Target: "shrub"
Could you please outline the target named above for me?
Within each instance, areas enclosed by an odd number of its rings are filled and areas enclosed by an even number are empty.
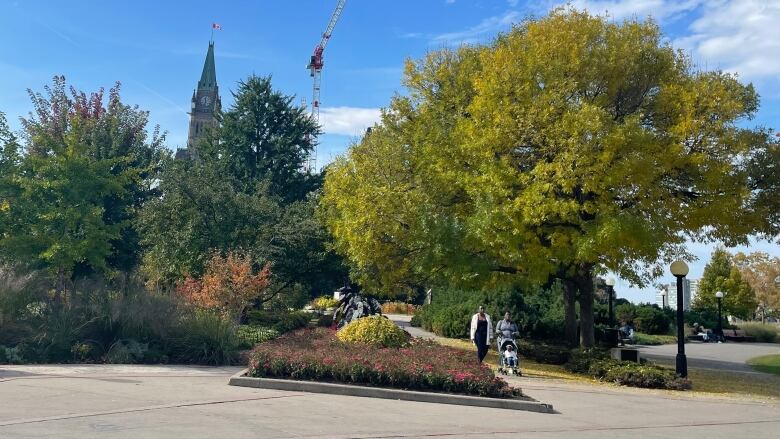
[[[241,348],[251,348],[258,344],[271,340],[279,336],[281,334],[274,329],[266,327],[249,325],[240,325],[237,330],[237,335],[239,342]]]
[[[671,323],[671,321],[661,309],[655,306],[642,305],[637,307],[634,322],[636,330],[648,334],[668,334]]]
[[[313,309],[321,311],[331,308],[335,308],[339,305],[339,301],[331,296],[322,296],[313,300],[311,304]]]
[[[307,326],[310,321],[312,316],[308,313],[300,311],[292,312],[282,311],[252,310],[247,312],[247,321],[250,326],[256,326],[272,328],[281,334]]]
[[[206,265],[206,273],[199,279],[188,277],[177,287],[176,291],[189,303],[200,309],[209,310],[218,310],[238,322],[242,313],[250,304],[263,295],[270,282],[270,265],[266,264],[258,273],[253,273],[253,262],[250,256],[230,252],[224,257],[218,253],[213,254]]]
[[[146,355],[149,350],[149,346],[148,343],[140,343],[135,340],[119,340],[110,347],[105,357],[105,362],[111,364],[126,364],[143,363]]]
[[[612,359],[607,351],[598,349],[572,351],[570,361],[565,365],[566,369],[574,373],[588,375],[601,380],[627,386],[647,388],[658,388],[674,390],[685,390],[691,387],[690,381],[676,377],[674,370],[650,364],[640,364],[632,362],[625,362]]]
[[[279,322],[281,317],[285,312],[279,312],[264,310],[250,310],[246,312],[246,316],[247,324],[254,326],[258,326],[271,327]]]
[[[437,312],[430,321],[430,326],[425,328],[440,336],[455,338],[465,338],[469,337],[469,330],[470,320],[475,311],[474,305],[466,303],[453,305],[444,308]]]
[[[632,362],[621,362],[613,360],[607,360],[602,363],[608,365],[605,372],[601,378],[606,381],[628,386],[646,388],[659,388],[673,390],[686,390],[691,388],[690,381],[676,376],[673,370],[653,365],[647,364],[643,365]]]
[[[565,368],[573,373],[586,374],[590,371],[591,364],[599,361],[606,360],[610,358],[608,351],[597,349],[579,349],[571,351],[570,360],[565,364]]]
[[[672,335],[651,335],[638,332],[634,332],[634,342],[639,345],[646,345],[650,346],[655,345],[671,344],[675,344],[677,340],[676,336]]]
[[[698,323],[708,329],[713,329],[717,327],[718,316],[717,311],[707,310],[688,310],[690,311],[685,311],[684,318],[685,323],[691,327],[694,323]],[[726,319],[723,319],[722,324],[724,328],[728,328],[729,326]]]
[[[223,315],[207,311],[200,311],[184,317],[168,342],[172,361],[176,362],[213,365],[224,365],[231,364],[237,357],[237,353],[240,347],[240,341],[237,335],[236,327],[230,318]]]
[[[0,346],[0,364],[21,364],[25,362],[19,347],[15,347],[11,348],[1,345]]]
[[[335,337],[334,331],[322,328],[295,331],[257,346],[250,356],[248,375],[256,377],[276,377],[306,380],[333,381],[356,384],[429,391],[437,391],[493,397],[514,397],[522,395],[520,390],[509,386],[505,381],[495,376],[489,366],[474,361],[472,352],[439,345],[432,341],[413,339],[406,348],[384,348],[369,344],[364,345],[357,349],[350,343],[343,343]],[[370,319],[375,317],[366,317],[357,321]]]
[[[382,303],[382,314],[397,314],[414,315],[417,308],[415,305],[403,302],[397,301]]]
[[[778,341],[778,326],[771,324],[750,323],[746,324],[741,324],[739,327],[749,336],[755,337],[757,342],[772,343]]]
[[[318,317],[317,322],[317,326],[320,327],[332,327],[333,325],[333,316],[331,315],[322,315]]]
[[[476,312],[479,305],[484,305],[488,314],[496,321],[502,317],[505,311],[509,311],[518,325],[521,333],[530,338],[545,340],[561,340],[563,336],[563,326],[564,316],[562,294],[559,284],[555,284],[552,288],[524,292],[518,289],[472,290],[444,289],[434,290],[431,304],[418,307],[412,320],[412,325],[421,327],[442,336],[461,338],[468,337],[468,328],[471,316]]]
[[[281,334],[284,333],[308,326],[312,316],[306,312],[298,311],[296,312],[289,312],[280,314],[277,322],[273,326],[274,329]]]
[[[538,343],[525,340],[518,340],[518,353],[522,356],[533,360],[539,363],[560,365],[568,362],[570,357],[570,348],[559,345],[551,345],[543,343]]]
[[[406,345],[409,339],[408,334],[385,317],[377,315],[357,319],[351,322],[342,328],[337,332],[337,338],[343,342],[360,343],[365,343],[383,347],[392,347],[397,348]]]

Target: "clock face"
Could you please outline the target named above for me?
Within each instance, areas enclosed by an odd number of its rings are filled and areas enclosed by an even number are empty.
[[[201,99],[201,103],[203,106],[207,106],[210,104],[211,100],[209,96],[203,96]]]

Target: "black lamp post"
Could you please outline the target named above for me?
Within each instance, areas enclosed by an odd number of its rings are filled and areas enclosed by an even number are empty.
[[[615,325],[614,317],[613,304],[614,286],[616,282],[614,278],[610,277],[605,281],[608,295],[608,303],[609,323],[610,327],[614,327]]]
[[[725,338],[723,337],[722,320],[722,299],[724,296],[723,292],[718,291],[715,295],[717,299],[718,309],[718,319],[716,331],[718,336],[718,340],[721,341]]]
[[[675,276],[677,280],[676,284],[677,288],[677,307],[676,311],[677,319],[677,332],[678,352],[676,358],[676,371],[677,375],[684,378],[687,377],[687,359],[685,354],[684,337],[683,280],[690,270],[684,261],[678,260],[672,263],[670,267],[671,273]]]
[[[662,309],[666,309],[667,305],[666,296],[667,298],[667,292],[665,289],[661,289],[660,292],[660,294],[662,298]]]

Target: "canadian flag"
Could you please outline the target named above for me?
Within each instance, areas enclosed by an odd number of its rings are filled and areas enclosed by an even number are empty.
[[[212,29],[217,30],[222,30],[222,26],[220,24],[216,23],[212,23]]]

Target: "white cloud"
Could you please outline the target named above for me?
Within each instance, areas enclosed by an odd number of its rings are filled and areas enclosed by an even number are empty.
[[[367,128],[372,126],[379,121],[381,114],[381,109],[375,108],[336,107],[325,107],[320,109],[320,120],[325,134],[335,134],[353,136],[359,136],[363,134]]]
[[[507,11],[502,15],[490,17],[483,20],[478,24],[465,30],[441,34],[434,36],[430,41],[434,43],[461,44],[468,44],[475,43],[486,37],[492,37],[495,33],[510,28],[512,24],[520,21],[520,14],[515,11]]]
[[[720,69],[738,74],[748,80],[775,79],[780,73],[780,0],[586,0],[574,0],[568,3],[574,8],[587,10],[595,14],[605,14],[616,20],[635,17],[640,19],[649,16],[662,23],[690,17],[687,35],[674,39],[674,46],[691,53],[695,62],[705,69]]]
[[[730,1],[713,1],[703,8],[701,16],[692,22],[689,28],[692,34],[675,40],[675,46],[691,51],[694,60],[708,68],[718,68],[739,74],[742,78],[753,80],[776,78],[780,73],[780,0],[746,0]]]
[[[663,21],[677,18],[682,14],[690,12],[696,9],[706,1],[703,0],[576,0],[566,3],[577,9],[583,9],[598,15],[606,15],[616,20],[621,20],[635,17],[641,19],[651,15],[657,21]]]

